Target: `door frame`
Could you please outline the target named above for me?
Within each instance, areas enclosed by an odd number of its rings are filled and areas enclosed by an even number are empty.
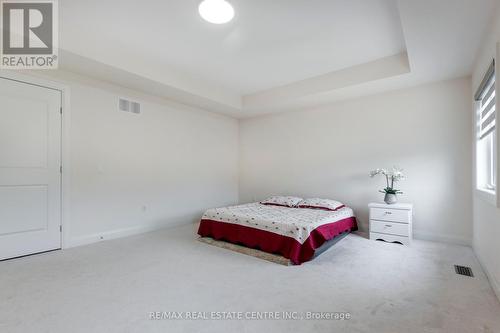
[[[42,73],[36,73],[36,71],[23,71],[23,73],[12,70],[0,70],[0,78],[6,79],[19,82],[59,91],[61,94],[61,105],[62,109],[61,122],[61,161],[62,171],[61,178],[60,199],[61,219],[60,224],[62,228],[61,237],[61,250],[70,247],[69,241],[70,239],[70,160],[70,118],[71,114],[70,107],[70,89],[69,85],[56,81],[51,78],[44,77]]]

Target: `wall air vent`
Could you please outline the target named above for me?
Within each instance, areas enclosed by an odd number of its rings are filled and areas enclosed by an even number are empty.
[[[130,112],[137,114],[140,114],[140,104],[137,102],[131,102],[131,105]]]
[[[132,101],[122,98],[120,98],[119,101],[119,110],[124,112],[128,112],[138,114],[142,113],[141,112],[141,108],[140,103]]]

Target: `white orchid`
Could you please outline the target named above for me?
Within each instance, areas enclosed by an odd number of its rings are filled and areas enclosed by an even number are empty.
[[[394,188],[394,183],[402,180],[407,179],[403,172],[403,169],[395,166],[389,171],[385,169],[378,168],[370,172],[370,178],[380,174],[384,175],[386,178],[386,188],[380,192],[393,194],[402,193],[402,192]]]
[[[395,166],[392,170],[391,173],[393,181],[398,181],[406,179],[406,177],[403,172],[403,169],[399,168]]]
[[[387,170],[385,169],[378,168],[376,169],[371,171],[370,173],[370,177],[373,177],[379,174],[387,175]]]

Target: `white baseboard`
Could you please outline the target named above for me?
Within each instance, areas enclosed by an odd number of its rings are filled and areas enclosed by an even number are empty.
[[[116,239],[136,235],[153,231],[187,224],[191,224],[191,222],[173,222],[175,223],[163,224],[151,224],[120,229],[101,232],[77,237],[73,237],[68,240],[65,244],[64,248],[70,248],[94,243],[102,241]]]
[[[491,272],[488,268],[488,267],[473,246],[473,251],[478,261],[486,275],[489,281],[491,286],[499,301],[500,301],[500,284],[499,282]]]
[[[437,242],[453,244],[460,245],[468,246],[472,247],[472,239],[467,238],[454,235],[442,234],[438,234],[426,232],[425,231],[413,230],[413,235],[414,239]],[[361,228],[356,232],[362,235],[369,235],[369,231],[365,228]]]
[[[460,236],[443,234],[438,234],[414,230],[413,235],[415,239],[438,242],[454,244],[459,245],[472,246],[472,239]]]

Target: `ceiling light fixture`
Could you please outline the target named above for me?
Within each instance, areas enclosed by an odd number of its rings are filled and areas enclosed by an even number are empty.
[[[223,24],[228,22],[232,20],[234,16],[234,10],[231,4],[224,0],[205,0],[200,3],[198,10],[201,17],[207,21],[214,24]]]

